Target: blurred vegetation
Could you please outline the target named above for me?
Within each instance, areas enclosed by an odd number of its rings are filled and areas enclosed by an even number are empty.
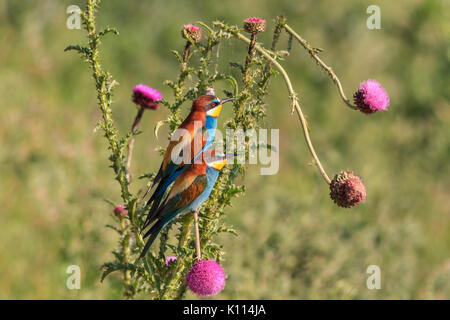
[[[285,64],[307,115],[316,148],[329,174],[347,168],[357,171],[364,179],[368,192],[365,204],[353,209],[339,209],[329,200],[328,190],[310,161],[296,117],[292,116],[282,79],[271,82],[266,128],[280,128],[280,170],[276,176],[260,176],[257,167],[251,166],[244,180],[247,192],[227,210],[227,219],[238,229],[239,237],[227,235],[220,239],[226,251],[224,266],[229,276],[225,290],[217,298],[281,299],[342,298],[375,299],[450,298],[450,129],[449,81],[450,67],[450,6],[448,1],[380,1],[382,30],[368,30],[366,8],[374,1],[292,1],[288,0],[214,1],[110,1],[103,2],[98,24],[118,27],[120,37],[105,38],[103,49],[104,64],[120,83],[115,95],[114,117],[122,133],[129,129],[136,110],[130,100],[132,86],[143,81],[167,94],[171,91],[161,83],[164,79],[176,77],[178,65],[168,50],[183,48],[180,31],[182,24],[202,20],[208,23],[217,19],[240,25],[247,16],[258,16],[266,19],[270,29],[277,14],[286,14],[289,24],[314,46],[326,49],[321,55],[340,77],[348,96],[366,79],[373,78],[381,82],[391,96],[390,111],[368,116],[352,111],[343,105],[333,84],[297,44]],[[114,233],[104,226],[111,221],[112,207],[102,199],[120,201],[119,191],[108,166],[105,140],[93,130],[99,116],[91,75],[74,54],[62,53],[66,45],[85,41],[83,31],[66,29],[66,7],[72,4],[84,5],[83,1],[29,0],[0,2],[0,202],[2,206],[0,245],[0,298],[121,299],[120,285],[113,277],[100,284],[100,268],[117,240]],[[158,112],[147,112],[141,126],[145,133],[137,137],[133,162],[135,174],[155,170],[161,158],[155,148],[166,143],[163,127],[157,140],[153,133],[154,125],[168,113],[161,107]],[[80,265],[82,272],[82,290],[67,290],[65,269],[72,264]],[[367,290],[366,267],[379,264],[382,274],[382,290]],[[220,50],[224,61],[246,57],[244,44],[232,41]],[[225,109],[220,119],[223,124],[231,112]],[[269,43],[271,36],[268,32],[260,37]]]

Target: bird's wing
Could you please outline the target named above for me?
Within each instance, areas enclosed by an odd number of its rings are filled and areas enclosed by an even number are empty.
[[[187,176],[183,179],[177,179],[174,184],[163,205],[161,212],[158,216],[162,217],[167,213],[186,207],[193,201],[203,192],[205,188],[207,183],[207,179],[206,174],[195,176]]]
[[[191,159],[193,159],[195,155],[194,153],[199,149],[204,149],[206,141],[201,138],[200,141],[196,137],[201,134],[202,136],[205,122],[205,115],[201,112],[191,112],[178,128],[178,129],[185,130],[190,134],[188,135],[181,131],[178,139],[170,141],[165,153],[159,170],[152,183],[152,184],[147,192],[157,184],[158,186],[149,200],[147,206],[157,198],[157,202],[161,202],[165,192],[170,185],[178,176],[185,165],[190,163],[186,163],[183,161],[179,164],[172,163],[172,154],[176,146],[179,151],[179,156],[183,156],[183,151],[189,144],[191,149]],[[196,121],[200,121],[202,125],[198,126]],[[201,142],[201,146],[196,146],[197,142]]]
[[[173,149],[177,146],[179,147],[180,153],[179,155],[182,156],[182,152],[187,145],[192,144],[192,139],[193,141],[194,134],[190,133],[190,135],[181,135],[178,140],[171,140],[164,154],[163,160],[157,174],[154,179],[152,184],[150,188],[153,188],[154,185],[159,182],[170,176],[176,170],[180,167],[184,166],[184,163],[177,165],[173,163],[171,158]],[[150,203],[153,199],[149,201]]]
[[[190,162],[209,145],[205,145],[207,141],[203,139],[204,128],[201,128],[193,134],[182,136],[178,141],[171,141],[165,153],[163,161],[157,174],[154,179],[150,189],[151,189],[158,183],[157,187],[148,201],[147,205],[151,204],[156,198],[159,203],[167,189],[183,170],[185,166],[190,164],[183,161],[179,164],[172,162],[171,156],[174,147],[181,143],[178,150],[181,150],[178,156],[182,157],[184,148],[190,144],[191,155],[190,156]],[[201,136],[198,139],[197,136]]]
[[[144,239],[155,231],[159,232],[165,224],[166,224],[178,214],[188,208],[191,203],[200,196],[206,187],[207,183],[207,178],[205,174],[194,176],[179,176],[183,179],[177,179],[170,192],[163,203],[155,214],[157,221],[155,225],[144,235]]]
[[[165,196],[166,191],[169,187],[188,166],[183,166],[175,170],[171,175],[166,178],[162,179],[155,190],[153,194],[147,202],[147,206],[153,202],[153,203],[149,211],[145,222],[143,228],[145,228],[153,222],[157,218],[156,215],[161,203],[164,199],[164,194]]]
[[[180,150],[184,150],[187,146],[193,144],[194,138],[197,135],[202,133],[203,126],[195,126],[193,121],[201,121],[199,120],[192,119],[189,116],[180,126],[177,130],[186,130],[190,134],[186,134],[182,131],[180,137],[176,140],[171,141],[168,146],[165,153],[162,165],[163,172],[166,171],[167,166],[171,163],[171,154],[175,146]]]

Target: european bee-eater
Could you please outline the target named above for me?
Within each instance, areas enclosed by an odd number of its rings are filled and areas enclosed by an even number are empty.
[[[217,126],[217,118],[220,114],[223,104],[234,99],[234,98],[220,100],[213,95],[203,95],[196,99],[193,103],[191,111],[187,117],[183,122],[178,129],[183,129],[190,133],[186,136],[182,136],[177,140],[171,141],[166,150],[163,161],[157,174],[153,182],[152,187],[159,182],[159,183],[146,205],[153,203],[144,226],[145,227],[150,223],[165,193],[168,188],[198,154],[204,150],[208,149],[214,139],[215,133]],[[172,160],[172,152],[176,146],[183,150],[185,146],[190,145],[191,151],[190,163],[185,163],[175,164]],[[195,145],[200,142],[201,146]],[[198,122],[196,127],[196,120]]]
[[[225,165],[227,160],[230,156],[222,154],[216,153],[215,150],[209,149],[198,155],[202,159],[201,163],[195,162],[188,166],[178,177],[175,181],[170,191],[159,208],[155,213],[149,224],[156,220],[155,223],[144,236],[145,239],[150,236],[140,256],[143,257],[147,252],[158,235],[165,225],[175,218],[176,216],[184,213],[196,211],[209,196],[216,182],[220,171]]]

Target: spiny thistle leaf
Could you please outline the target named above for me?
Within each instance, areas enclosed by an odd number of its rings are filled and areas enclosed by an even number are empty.
[[[110,27],[106,27],[105,29],[100,32],[99,31],[99,36],[104,36],[109,33],[113,33],[115,35],[119,35],[119,31],[118,33],[117,29]]]
[[[101,278],[101,282],[110,274],[113,272],[123,270],[121,271],[130,270],[134,270],[134,265],[130,263],[125,264],[117,262],[109,262],[102,265],[103,272]]]

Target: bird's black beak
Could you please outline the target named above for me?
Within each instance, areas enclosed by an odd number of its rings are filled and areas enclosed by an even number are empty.
[[[220,105],[223,105],[224,103],[236,100],[236,98],[226,98],[228,99],[224,99],[220,101]]]

